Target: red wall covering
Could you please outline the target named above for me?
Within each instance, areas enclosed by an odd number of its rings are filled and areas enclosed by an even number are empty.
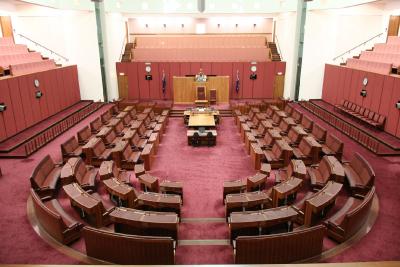
[[[395,105],[400,99],[400,78],[394,76],[384,75],[333,65],[326,64],[324,78],[322,96],[323,100],[335,105],[336,104],[340,104],[342,100],[348,100],[362,106],[370,109],[386,116],[385,131],[400,138],[400,110],[396,109]],[[365,97],[360,96],[360,92],[363,87],[362,82],[365,76],[368,78],[368,85],[366,86],[367,96]]]
[[[8,105],[6,111],[0,113],[0,141],[12,136],[21,131],[74,104],[80,101],[80,94],[78,78],[77,66],[74,65],[36,73],[14,77],[6,78],[0,80],[0,103]],[[34,79],[38,79],[40,84],[39,88],[44,95],[39,99],[35,98],[35,93],[37,90],[34,85]]]
[[[257,62],[257,80],[249,80],[251,63],[247,62],[176,62],[151,62],[151,73],[153,77],[152,81],[145,81],[145,64],[142,62],[128,62],[126,63],[116,63],[116,69],[117,73],[125,73],[128,77],[128,96],[130,100],[159,100],[164,99],[169,100],[173,100],[172,79],[173,76],[195,75],[201,67],[204,73],[208,75],[230,76],[230,99],[255,98],[272,98],[275,78],[277,72],[285,73],[285,62]],[[165,99],[162,93],[162,86],[161,82],[163,69],[165,73],[167,82],[166,88]],[[239,93],[236,92],[235,87],[236,76],[239,69],[240,87]]]

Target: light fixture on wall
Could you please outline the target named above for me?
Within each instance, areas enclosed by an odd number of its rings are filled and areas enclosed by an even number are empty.
[[[6,103],[0,103],[0,112],[2,112],[6,111],[7,107],[5,104]]]
[[[38,100],[39,99],[43,96],[43,93],[40,91],[36,91],[35,96]]]
[[[119,75],[120,76],[124,76],[126,74],[124,72],[120,72]]]
[[[400,99],[395,105],[396,109],[400,109]],[[0,105],[0,107],[1,107],[1,106]]]
[[[365,97],[367,96],[367,92],[365,88],[363,88],[360,92],[360,96]]]

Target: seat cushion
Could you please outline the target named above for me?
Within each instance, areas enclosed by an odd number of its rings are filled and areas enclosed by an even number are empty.
[[[95,181],[97,174],[97,170],[95,169],[89,169],[82,178],[81,185],[82,186],[91,186],[91,187],[95,185]]]
[[[42,187],[48,187],[51,189],[55,189],[59,178],[60,178],[61,171],[61,167],[56,167],[58,168],[54,168],[46,177],[41,186]]]
[[[345,165],[344,167],[344,171],[349,183],[350,187],[354,187],[358,186],[363,185],[362,180],[358,174],[357,174],[353,168],[348,165]]]
[[[67,227],[70,227],[79,222],[77,221],[67,213],[64,210],[56,199],[53,199],[53,200],[45,202],[45,206],[56,213],[60,215],[63,221]]]

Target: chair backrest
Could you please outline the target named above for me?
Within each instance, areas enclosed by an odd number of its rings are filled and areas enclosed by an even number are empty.
[[[328,134],[326,138],[326,145],[334,152],[338,154],[342,154],[343,152],[344,143],[339,139],[335,136],[331,134]]]
[[[105,137],[105,143],[107,144],[111,144],[116,138],[117,137],[115,131],[113,130],[109,131],[108,133]]]
[[[98,139],[98,141],[94,144],[93,148],[93,152],[96,157],[100,156],[106,149],[104,142],[100,139]]]
[[[200,86],[196,87],[197,100],[206,100],[206,88],[203,86]]]
[[[59,241],[63,241],[63,232],[67,227],[63,221],[61,216],[50,209],[44,204],[40,198],[32,188],[31,190],[31,195],[33,202],[33,206],[35,213],[36,217],[40,223],[40,224],[46,231],[46,232]]]
[[[315,123],[314,123],[312,131],[312,135],[317,139],[315,140],[323,142],[326,140],[327,130],[321,127],[319,124]]]
[[[115,133],[117,134],[121,134],[123,131],[125,127],[124,126],[122,120],[118,120],[120,121],[115,125]]]
[[[163,265],[174,264],[174,240],[169,237],[161,237],[139,236],[116,233],[109,231],[97,229],[90,227],[84,227],[82,233],[85,241],[86,253],[88,256],[103,260],[111,263],[120,264],[142,264]]]
[[[39,163],[33,171],[31,176],[30,179],[32,187],[35,188],[40,187],[43,183],[48,175],[55,167],[55,165],[50,155],[46,155]]]
[[[91,122],[90,123],[90,128],[92,132],[98,132],[101,128],[103,125],[101,121],[101,118],[99,117],[97,118]]]
[[[101,116],[101,119],[102,123],[105,123],[112,119],[112,115],[110,110],[105,111]]]
[[[66,141],[62,144],[61,145],[62,154],[65,155],[71,153],[79,147],[78,141],[75,136],[72,136]]]
[[[292,118],[296,121],[300,122],[302,118],[303,114],[297,110],[295,109],[294,109],[291,115]]]
[[[311,130],[313,126],[313,122],[308,116],[304,115],[303,114],[301,121],[301,126],[306,130]]]
[[[86,126],[77,132],[78,142],[81,143],[86,143],[92,135],[91,131],[89,127],[90,126]]]
[[[127,145],[129,144],[127,142],[123,147],[122,155],[124,160],[128,160],[130,156],[131,156],[133,152],[131,146]]]
[[[332,170],[333,166],[331,166],[327,159],[327,156],[324,156],[321,160],[318,166],[318,170],[323,180],[323,182],[327,182],[331,176],[332,172]]]
[[[87,171],[86,165],[82,159],[80,158],[79,158],[75,165],[74,167],[73,165],[73,172],[74,176],[78,182],[80,185]]]
[[[300,260],[309,258],[321,254],[323,247],[323,242],[326,231],[325,226],[321,225],[315,226],[296,231],[286,233],[269,235],[255,236],[240,236],[236,238],[236,243],[235,264],[270,264],[289,263]]]
[[[217,99],[217,93],[216,89],[210,89],[209,93],[210,91],[210,101],[216,101]]]
[[[293,107],[291,105],[287,104],[286,104],[284,109],[285,113],[289,116],[291,115],[293,111]]]
[[[350,165],[353,169],[360,177],[362,181],[364,186],[370,186],[374,185],[375,173],[367,160],[358,153],[356,152],[354,156],[350,162]]]
[[[311,156],[312,148],[312,147],[307,138],[302,138],[300,142],[298,147],[301,152],[305,155],[307,156]]]

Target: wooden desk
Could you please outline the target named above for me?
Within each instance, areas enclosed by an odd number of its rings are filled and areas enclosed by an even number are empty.
[[[142,190],[146,192],[154,192],[158,193],[159,191],[159,183],[158,178],[147,173],[146,173],[144,174],[143,174],[138,177],[137,177],[140,184]]]
[[[295,209],[290,206],[281,207],[263,210],[254,211],[238,212],[232,212],[228,220],[231,240],[233,240],[239,235],[254,235],[269,234],[269,228],[273,227],[278,225],[285,224],[287,231],[291,231],[293,226],[292,221],[297,217],[298,213]]]
[[[254,170],[259,170],[261,167],[261,159],[263,158],[264,154],[260,146],[256,143],[250,143],[250,155],[252,160],[253,166],[256,169]]]
[[[258,172],[258,173],[254,175],[247,178],[247,184],[246,188],[247,192],[249,192],[257,190],[262,190],[265,188],[266,178],[267,180],[267,175],[260,172]]]
[[[272,207],[277,207],[283,205],[287,205],[289,200],[289,202],[293,202],[296,198],[295,196],[297,192],[301,187],[303,182],[303,180],[298,178],[293,177],[288,180],[277,185],[272,188],[271,196],[272,202]],[[289,197],[292,196],[294,197]]]
[[[174,181],[164,180],[160,182],[160,192],[166,194],[176,194],[181,196],[183,203],[183,183],[179,181]]]
[[[155,155],[157,154],[158,150],[159,143],[160,141],[159,136],[160,138],[160,134],[156,132],[153,132],[150,136],[148,140],[149,145],[150,144],[153,144],[154,154]]]
[[[144,163],[145,169],[147,171],[148,171],[152,168],[151,167],[153,160],[154,155],[153,144],[146,144],[141,153],[141,156],[140,156]]]
[[[236,193],[241,193],[245,192],[246,188],[246,181],[239,179],[240,180],[224,181],[223,184],[223,203],[225,203],[225,201],[226,195]]]
[[[134,203],[137,197],[136,193],[133,187],[130,186],[117,180],[117,179],[113,177],[113,178],[105,180],[103,180],[103,184],[104,184],[106,190],[111,196],[116,197],[116,201],[118,204],[118,206],[130,207],[134,207]]]
[[[135,207],[143,207],[153,209],[159,211],[171,211],[176,212],[180,216],[180,212],[182,203],[181,197],[179,195],[167,194],[163,194],[148,192],[146,193],[140,194],[137,199],[135,205]]]
[[[92,161],[93,160],[91,160],[94,154],[93,153],[93,149],[96,143],[102,140],[98,138],[92,138],[82,147],[82,151],[85,156],[85,163],[91,165]]]
[[[92,223],[98,228],[103,226],[103,216],[102,203],[86,192],[76,183],[73,183],[63,186],[63,189],[70,200],[71,206],[79,208],[81,211],[81,217],[85,217],[87,216],[91,223]]]
[[[110,214],[110,218],[114,225],[115,232],[129,234],[137,235],[154,236],[168,236],[172,238],[177,241],[178,237],[178,228],[179,218],[176,213],[162,212],[144,211],[127,208],[115,208]]]
[[[173,78],[172,87],[174,91],[173,94],[174,100],[173,98],[174,103],[187,104],[193,104],[197,98],[196,93],[196,86],[202,86],[206,87],[206,100],[210,99],[210,89],[216,89],[217,97],[217,103],[229,103],[229,83],[230,77],[226,76],[208,77],[207,82],[195,82],[193,77],[182,77],[174,76]]]
[[[78,162],[80,158],[69,158],[67,162],[64,165],[61,170],[60,179],[62,185],[66,185],[75,182],[74,169],[75,166]]]
[[[254,192],[235,194],[230,194],[226,195],[225,202],[225,214],[227,218],[231,212],[240,210],[244,211],[247,209],[263,209],[265,204],[266,205],[269,201],[269,195],[265,192],[259,191]]]
[[[332,176],[333,180],[339,183],[344,183],[345,174],[344,169],[342,165],[338,159],[334,156],[326,156],[326,158],[329,163],[331,167],[332,172]]]
[[[340,191],[343,186],[342,184],[333,181],[329,181],[324,188],[305,201],[304,221],[304,225],[309,227],[313,225],[314,221],[314,217],[318,216],[322,217],[326,215],[326,209],[332,207],[335,203],[336,198]]]
[[[189,120],[188,126],[191,127],[215,127],[215,120],[213,115],[205,114],[192,114],[194,115],[190,115]]]

